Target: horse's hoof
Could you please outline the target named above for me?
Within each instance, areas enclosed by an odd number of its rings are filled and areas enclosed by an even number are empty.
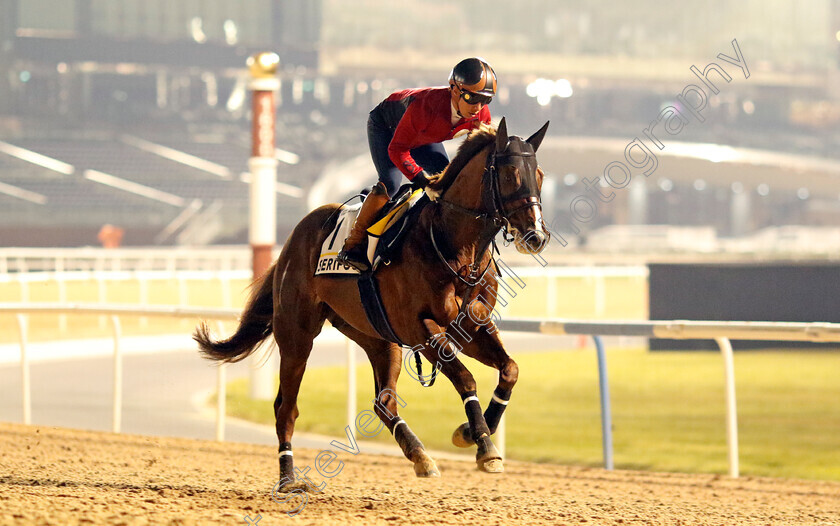
[[[504,472],[504,467],[502,459],[496,458],[481,461],[477,461],[477,465],[479,470],[489,473],[500,473]]]
[[[414,470],[417,477],[421,478],[425,478],[440,477],[440,473],[437,468],[435,462],[431,460],[427,462],[422,462],[414,464]]]
[[[278,494],[295,492],[296,491],[302,490],[306,492],[316,494],[321,492],[319,489],[308,484],[301,480],[291,481],[287,479],[283,479],[274,487],[273,492]]]
[[[414,469],[416,476],[421,478],[440,477],[440,473],[434,460],[424,452],[420,456],[414,463]]]
[[[456,446],[462,448],[467,448],[475,444],[474,440],[472,440],[471,434],[469,428],[469,424],[466,422],[457,427],[452,436],[452,443]]]

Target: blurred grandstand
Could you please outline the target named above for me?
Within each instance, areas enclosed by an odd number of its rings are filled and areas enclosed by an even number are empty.
[[[499,72],[501,90],[491,109],[495,116],[507,115],[515,133],[528,133],[549,118],[553,123],[539,158],[550,176],[544,190],[546,217],[568,224],[570,201],[583,191],[582,179],[597,177],[688,83],[698,82],[688,69],[693,64],[701,69],[723,52],[733,56],[731,40],[737,38],[750,69],[750,78],[736,77],[709,101],[704,124],[691,123],[661,151],[658,171],[599,206],[598,217],[565,232],[576,249],[657,246],[702,252],[774,245],[773,239],[788,239],[785,246],[801,246],[804,239],[829,248],[837,237],[830,228],[840,222],[840,0],[815,0],[804,5],[788,0],[704,0],[685,5],[642,0],[628,4],[610,1],[532,2],[526,10],[500,0],[484,0],[479,10],[438,0],[394,4],[379,0],[345,3],[338,0],[271,0],[179,2],[140,0],[0,0],[0,246],[72,246],[96,244],[96,232],[106,223],[122,226],[127,245],[234,244],[247,242],[249,128],[245,60],[254,51],[275,50],[281,57],[281,89],[278,108],[278,240],[282,240],[307,209],[327,201],[340,201],[374,180],[365,137],[366,112],[395,88],[444,83],[450,66],[465,55],[482,54]],[[541,78],[568,89],[540,95]],[[663,235],[666,225],[684,228]]]

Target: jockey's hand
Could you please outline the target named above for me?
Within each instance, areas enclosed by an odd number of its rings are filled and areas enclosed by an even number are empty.
[[[415,189],[424,189],[424,191],[431,201],[435,201],[440,195],[440,191],[432,189],[429,185],[432,182],[434,182],[435,178],[431,176],[424,170],[415,177],[412,181],[412,187]]]
[[[411,183],[413,189],[421,189],[426,188],[431,181],[431,176],[424,170],[415,176]]]

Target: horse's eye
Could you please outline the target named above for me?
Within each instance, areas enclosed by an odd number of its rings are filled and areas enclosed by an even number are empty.
[[[518,168],[512,166],[512,169],[508,170],[506,174],[506,182],[512,185],[517,188],[521,185],[521,181],[520,172]]]
[[[509,195],[516,191],[521,185],[521,179],[519,169],[515,166],[511,165],[507,165],[500,170],[499,178],[500,190],[503,195]]]

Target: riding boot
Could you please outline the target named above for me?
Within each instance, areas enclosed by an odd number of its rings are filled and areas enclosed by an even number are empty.
[[[370,265],[368,261],[366,250],[367,230],[375,221],[379,212],[390,201],[386,186],[382,182],[378,182],[366,197],[350,232],[337,258],[340,262],[353,267],[362,272],[367,271]]]

